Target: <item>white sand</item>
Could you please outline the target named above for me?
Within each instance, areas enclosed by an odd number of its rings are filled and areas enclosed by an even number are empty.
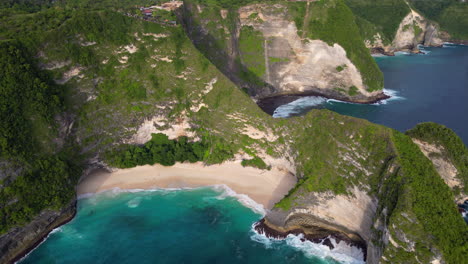
[[[266,170],[262,170],[250,167],[243,167],[238,160],[233,162],[226,162],[219,165],[205,166],[200,162],[192,164],[188,163],[179,163],[170,167],[165,167],[160,165],[148,166],[141,166],[129,169],[120,169],[111,173],[103,171],[99,171],[92,173],[81,181],[77,189],[79,195],[91,193],[95,193],[116,188],[125,189],[143,189],[166,188],[200,187],[225,184],[237,193],[247,195],[255,201],[261,204],[267,209],[271,209],[275,203],[282,199],[296,183],[296,178],[291,173],[274,167],[270,171]]]

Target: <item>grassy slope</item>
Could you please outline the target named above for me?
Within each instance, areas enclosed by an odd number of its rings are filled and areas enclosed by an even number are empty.
[[[345,0],[346,4],[350,7],[354,14],[358,17],[357,23],[360,27],[361,33],[365,39],[373,39],[373,35],[378,32],[383,37],[384,43],[390,43],[394,38],[400,24],[403,19],[410,11],[410,9],[404,0]]]

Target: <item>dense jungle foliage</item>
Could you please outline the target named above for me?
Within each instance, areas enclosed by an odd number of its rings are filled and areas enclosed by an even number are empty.
[[[0,184],[4,187],[0,188],[0,233],[7,231],[10,227],[25,224],[41,211],[46,208],[59,209],[69,203],[74,196],[74,187],[80,174],[79,158],[74,151],[69,151],[67,146],[59,149],[53,142],[57,136],[56,125],[54,121],[54,116],[64,109],[63,92],[59,87],[51,82],[49,76],[37,69],[26,50],[20,44],[11,42],[2,42],[0,46],[0,121],[0,160],[7,175],[1,175]]]

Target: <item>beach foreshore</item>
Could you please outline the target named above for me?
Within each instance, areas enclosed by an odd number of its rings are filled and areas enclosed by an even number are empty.
[[[294,187],[296,180],[295,176],[288,171],[275,167],[270,170],[262,170],[251,167],[243,167],[240,160],[236,161],[231,161],[216,165],[205,166],[202,162],[192,163],[177,163],[173,166],[166,167],[161,165],[148,165],[127,169],[120,169],[110,172],[103,170],[98,170],[91,173],[80,182],[77,188],[77,195],[83,195],[101,192],[118,188],[123,190],[130,189],[180,188],[191,188],[218,185],[226,185],[237,193],[247,195],[256,202],[263,205],[265,209],[270,209],[287,194],[290,189]]]

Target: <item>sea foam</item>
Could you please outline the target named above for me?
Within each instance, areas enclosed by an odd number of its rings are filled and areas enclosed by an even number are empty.
[[[27,258],[32,252],[40,246],[53,234],[59,232],[63,231],[62,230],[61,226],[52,230],[47,236],[43,238],[43,240],[39,243],[32,249],[26,254],[21,258],[15,262],[14,263],[14,264],[18,264],[19,263],[23,260]]]
[[[290,103],[279,106],[274,112],[273,115],[274,118],[286,118],[291,116],[295,114],[299,114],[303,112],[305,110],[312,107],[320,105],[328,101],[327,100],[327,99],[323,97],[317,96],[307,96],[298,99]]]
[[[364,264],[364,254],[361,249],[349,245],[343,241],[337,243],[335,239],[330,237],[329,239],[334,247],[332,250],[326,245],[319,243],[315,243],[304,239],[303,234],[296,235],[290,234],[284,239],[269,238],[264,235],[257,232],[253,224],[251,232],[251,239],[256,242],[263,244],[267,248],[271,248],[285,244],[303,253],[307,258],[318,257],[324,259],[332,259],[344,264]]]
[[[247,195],[243,194],[239,194],[237,193],[226,185],[224,184],[220,184],[222,185],[215,185],[210,187],[217,191],[222,193],[216,198],[219,199],[224,199],[227,197],[232,197],[236,199],[244,206],[254,211],[254,212],[263,216],[267,214],[266,213],[264,206],[256,202]]]
[[[220,184],[218,185],[214,185],[202,187],[193,187],[171,188],[162,188],[140,189],[122,189],[117,187],[99,192],[95,193],[89,193],[83,194],[78,196],[78,199],[94,199],[89,201],[93,203],[97,203],[100,197],[104,199],[114,197],[121,193],[140,193],[144,194],[146,192],[157,192],[161,194],[167,194],[178,191],[185,191],[196,190],[206,188],[210,188],[220,193],[216,198],[221,200],[227,197],[232,197],[236,199],[244,206],[249,208],[255,212],[263,216],[267,213],[262,205],[257,203],[247,195],[243,194],[239,194],[224,184]],[[141,198],[137,197],[126,203],[129,208],[134,208],[138,207],[140,202],[141,202]]]

